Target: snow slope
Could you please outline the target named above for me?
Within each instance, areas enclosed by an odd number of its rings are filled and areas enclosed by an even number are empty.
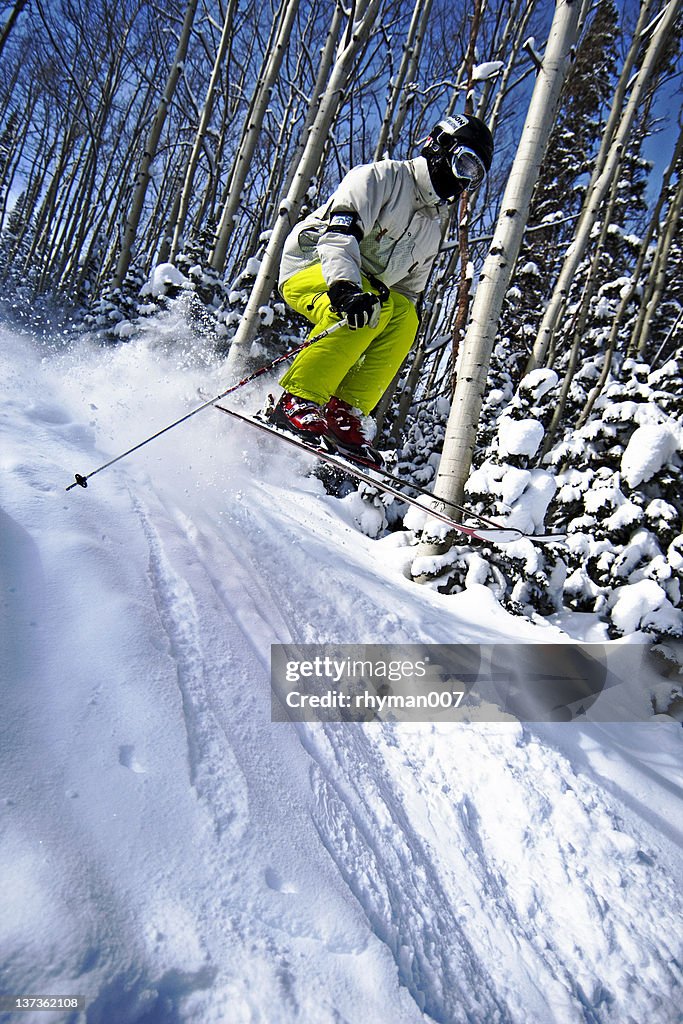
[[[90,1024],[330,1024],[668,1022],[680,1021],[681,728],[673,720],[617,725],[271,724],[270,719],[270,643],[558,640],[560,629],[532,625],[503,613],[483,586],[450,598],[410,583],[403,573],[410,555],[398,535],[373,542],[355,527],[353,499],[333,500],[308,473],[309,460],[208,410],[81,488],[65,493],[67,483],[198,404],[198,386],[217,394],[227,383],[201,339],[185,339],[171,315],[151,323],[146,338],[105,350],[84,342],[52,349],[3,329],[0,338],[4,401],[0,410],[1,735],[0,916],[0,993],[83,994],[85,1013],[0,1015],[0,1021],[86,1021]],[[243,396],[250,409],[260,392]]]

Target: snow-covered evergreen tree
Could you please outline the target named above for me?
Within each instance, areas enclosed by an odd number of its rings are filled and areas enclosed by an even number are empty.
[[[554,508],[568,527],[568,576],[564,586],[566,603],[577,610],[598,612],[608,623],[612,636],[640,629],[658,636],[683,636],[683,613],[680,609],[683,574],[683,512],[680,499],[683,482],[681,414],[683,407],[680,382],[683,354],[682,350],[657,371],[646,364],[625,358],[613,371],[610,382],[597,401],[590,422],[558,443],[548,456],[548,463],[557,470],[558,489]]]

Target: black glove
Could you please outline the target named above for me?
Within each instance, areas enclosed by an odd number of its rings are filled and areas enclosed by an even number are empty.
[[[374,327],[378,325],[381,306],[379,297],[371,292],[364,292],[356,285],[348,281],[336,281],[329,286],[328,291],[332,310],[347,318],[348,327],[353,330],[367,326]]]

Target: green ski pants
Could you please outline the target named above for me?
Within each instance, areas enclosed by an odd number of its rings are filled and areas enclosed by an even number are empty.
[[[409,351],[417,332],[418,318],[413,302],[391,289],[388,298],[382,305],[378,327],[350,330],[346,326],[302,351],[279,382],[283,388],[299,397],[310,399],[323,406],[334,395],[369,415],[385,392]],[[319,263],[293,274],[281,287],[282,294],[288,304],[314,324],[313,335],[339,321],[339,316],[331,312],[326,283]],[[376,291],[364,277],[363,284],[365,290]]]

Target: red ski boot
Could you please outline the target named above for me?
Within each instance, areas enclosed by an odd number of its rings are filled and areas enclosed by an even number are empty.
[[[288,392],[284,392],[269,417],[273,423],[300,436],[314,444],[324,435],[328,433],[328,426],[322,407],[311,400],[294,395]]]
[[[360,418],[355,414],[350,404],[338,398],[333,396],[324,407],[323,411],[326,423],[327,433],[341,454],[352,460],[371,467],[381,467],[383,463],[382,456],[369,442],[364,433]]]

